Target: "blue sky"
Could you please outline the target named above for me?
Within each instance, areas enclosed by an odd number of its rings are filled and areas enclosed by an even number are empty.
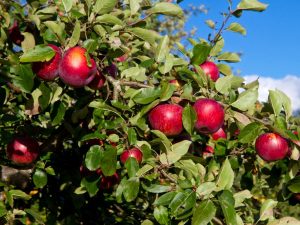
[[[251,12],[244,12],[241,18],[237,19],[233,17],[229,22],[238,22],[247,29],[247,35],[244,36],[234,33],[228,31],[224,33],[226,51],[240,52],[243,54],[241,63],[231,64],[235,70],[240,70],[243,77],[244,75],[247,81],[260,77],[261,85],[260,94],[261,100],[265,100],[268,94],[267,88],[272,89],[278,88],[287,93],[291,98],[294,104],[294,109],[300,109],[300,12],[300,0],[259,0],[270,5],[267,10],[261,13]],[[180,5],[186,9],[190,3],[197,6],[204,4],[208,10],[208,14],[200,14],[199,16],[190,18],[186,26],[187,31],[194,26],[198,28],[197,36],[206,38],[210,30],[203,22],[208,19],[222,23],[222,17],[220,13],[226,11],[228,4],[227,0],[184,0]],[[233,5],[237,5],[239,1],[233,0]]]

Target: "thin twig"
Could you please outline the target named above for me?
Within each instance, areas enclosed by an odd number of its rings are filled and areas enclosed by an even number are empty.
[[[217,33],[212,41],[212,44],[215,45],[219,38],[220,38],[221,34],[222,33],[224,28],[228,21],[231,16],[232,16],[231,7],[229,7],[229,8],[228,12],[229,11],[222,23],[222,24]]]
[[[160,169],[161,174],[172,182],[175,183],[177,183],[177,180],[172,177],[166,173],[163,169]]]
[[[213,217],[212,221],[217,224],[219,225],[223,225],[223,222],[219,219],[217,217]]]

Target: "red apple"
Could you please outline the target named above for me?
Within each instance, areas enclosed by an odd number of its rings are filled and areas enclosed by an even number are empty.
[[[128,55],[126,52],[125,54],[117,58],[116,57],[116,61],[121,62],[125,62],[128,57]]]
[[[136,159],[138,163],[141,163],[143,155],[143,154],[140,149],[136,148],[131,148],[133,149],[126,150],[120,155],[120,159],[123,164],[125,164],[128,158],[132,157]]]
[[[88,86],[93,89],[96,90],[101,89],[103,87],[106,80],[102,73],[99,71],[98,70],[94,78],[89,84]]]
[[[219,130],[222,126],[224,122],[224,110],[222,106],[216,101],[211,99],[198,99],[195,103],[193,107],[195,109],[197,116],[197,120],[195,126],[196,130],[201,133],[206,134],[211,134]]]
[[[263,159],[266,161],[274,161],[282,159],[286,157],[288,153],[289,149],[288,143],[286,139],[283,138],[279,135],[275,133],[266,133],[261,135],[256,139],[256,141],[255,146],[257,154]]]
[[[111,189],[115,184],[119,183],[119,181],[120,179],[118,174],[116,172],[114,175],[110,176],[104,176],[102,173],[102,177],[100,183],[100,189],[107,190]]]
[[[94,59],[90,58],[90,60],[91,66],[88,66],[88,63],[86,57],[86,49],[77,46],[69,49],[64,54],[59,67],[59,75],[63,82],[75,88],[82,87],[90,83],[93,79],[97,72],[97,68]]]
[[[169,83],[175,85],[176,89],[180,89],[181,85],[177,79],[172,79],[174,80],[170,80]]]
[[[39,155],[39,146],[38,142],[34,139],[28,136],[25,136],[21,137],[15,137],[7,146],[7,157],[12,161],[17,164],[30,164],[34,161],[36,160]]]
[[[157,106],[153,109],[150,112],[148,117],[150,124],[151,128],[155,130],[159,130],[163,133],[168,136],[173,136],[177,135],[181,133],[183,129],[182,120],[182,113],[183,109],[181,106],[174,104],[163,104]]]
[[[203,152],[205,153],[209,153],[213,154],[214,152],[214,148],[208,145],[207,144]]]
[[[217,81],[217,80],[219,77],[219,70],[215,63],[214,63],[210,61],[205,61],[204,63],[200,65],[200,66],[207,76],[208,75],[213,81]]]
[[[61,60],[62,56],[61,49],[58,47],[52,44],[48,44],[55,52],[55,54],[53,58],[49,61],[43,62],[34,62],[32,65],[32,69],[35,74],[40,78],[44,80],[50,81],[55,79],[58,76],[59,72],[59,64]]]
[[[223,139],[227,139],[227,135],[223,127],[220,128],[220,129],[215,132],[211,134],[211,136],[213,140],[217,140],[223,138]]]
[[[13,26],[9,28],[8,33],[9,31],[9,39],[15,44],[20,46],[22,41],[24,40],[24,35],[21,34],[20,29],[18,25],[18,22],[16,21],[14,21]]]

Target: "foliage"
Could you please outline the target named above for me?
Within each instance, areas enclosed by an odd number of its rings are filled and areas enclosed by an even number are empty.
[[[2,223],[17,224],[188,224],[196,225],[209,224],[287,224],[292,220],[294,225],[300,223],[292,216],[299,217],[299,213],[289,205],[292,196],[300,192],[299,171],[299,136],[292,131],[299,131],[299,120],[293,118],[290,99],[279,90],[271,90],[268,103],[257,102],[259,81],[245,84],[243,78],[233,75],[230,64],[241,61],[239,54],[222,50],[224,46],[223,32],[229,31],[245,35],[247,30],[236,21],[248,11],[264,11],[268,6],[256,0],[243,0],[235,5],[228,0],[229,11],[224,14],[224,21],[218,28],[213,20],[205,21],[214,34],[205,39],[189,39],[192,49],[187,49],[179,42],[184,35],[183,28],[186,15],[179,5],[170,1],[128,0],[61,0],[29,0],[24,4],[10,0],[0,2],[0,105],[0,162],[2,166],[0,188],[0,215]],[[105,76],[106,82],[100,90],[94,90],[89,87],[73,88],[66,85],[58,78],[49,82],[41,80],[33,73],[31,63],[39,61],[48,61],[55,55],[46,43],[51,43],[61,47],[63,51],[78,45],[84,47],[96,62],[98,69]],[[195,112],[191,106],[196,100],[203,97],[218,100],[225,109],[225,127],[227,139],[212,140],[210,136],[194,131]],[[183,132],[177,137],[168,137],[148,125],[147,116],[149,111],[160,103],[174,103],[183,106]],[[255,152],[254,142],[259,135],[268,131],[277,133],[289,140],[291,154],[283,160],[265,163]],[[16,134],[33,136],[40,144],[40,157],[35,163],[25,166],[13,164],[7,157],[5,151],[7,145]],[[214,82],[207,77],[199,65],[208,59],[218,63],[218,67],[223,76]],[[118,158],[122,152],[136,146],[144,153],[141,165],[132,157],[123,165]],[[13,44],[8,31],[16,20],[23,38],[20,46]],[[213,146],[215,151],[213,155],[204,154],[205,145]],[[109,71],[113,64],[117,69],[117,77],[112,76]],[[168,82],[173,78],[180,81],[179,88]]]

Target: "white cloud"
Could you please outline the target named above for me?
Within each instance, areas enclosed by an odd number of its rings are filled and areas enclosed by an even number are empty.
[[[271,77],[264,77],[256,75],[247,75],[249,76],[244,76],[245,82],[248,83],[255,80],[259,77],[259,100],[262,101],[267,101],[268,96],[269,92],[267,91],[278,89],[282,91],[288,95],[291,98],[293,110],[296,111],[296,110],[300,110],[300,77],[292,75],[287,75],[284,77],[280,79],[276,79]]]

